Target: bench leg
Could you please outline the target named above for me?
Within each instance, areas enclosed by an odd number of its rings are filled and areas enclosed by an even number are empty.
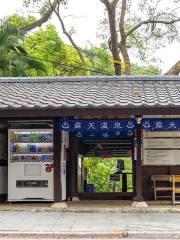
[[[172,197],[173,205],[175,205],[175,191],[172,192]]]
[[[154,189],[154,200],[156,201],[157,200],[157,196],[156,189]]]

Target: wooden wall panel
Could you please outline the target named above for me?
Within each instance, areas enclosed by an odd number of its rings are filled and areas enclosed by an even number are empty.
[[[143,167],[143,196],[145,200],[152,200],[154,199],[153,195],[153,191],[151,177],[153,175],[166,175],[175,174],[180,175],[180,166],[145,166],[147,167]]]

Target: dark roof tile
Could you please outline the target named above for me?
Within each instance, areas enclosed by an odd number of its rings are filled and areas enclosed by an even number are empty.
[[[44,109],[49,108],[71,108],[75,107],[80,108],[97,107],[95,108],[104,107],[136,107],[145,106],[149,107],[156,106],[180,106],[180,76],[146,76],[136,77],[132,76],[128,77],[118,77],[92,77],[48,78],[0,78],[0,110],[7,109],[21,108],[25,109],[40,108]]]

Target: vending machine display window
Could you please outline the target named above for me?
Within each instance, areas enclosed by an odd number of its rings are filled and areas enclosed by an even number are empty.
[[[43,131],[45,132],[39,131],[40,132],[31,131],[27,132],[25,131],[23,132],[19,131],[15,131],[10,133],[11,150],[10,151],[11,156],[10,161],[13,162],[52,162],[53,160],[53,133],[49,131]]]

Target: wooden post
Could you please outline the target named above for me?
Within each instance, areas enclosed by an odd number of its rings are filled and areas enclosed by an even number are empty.
[[[72,133],[71,133],[69,137],[69,141],[70,145],[69,143],[70,159],[70,197],[71,201],[73,199],[71,198],[76,196],[76,181],[77,183],[76,174],[76,170],[77,166],[76,165],[77,161],[76,160],[77,156],[76,151],[76,140],[75,135],[74,137]]]
[[[54,202],[61,202],[62,200],[62,191],[61,174],[61,138],[62,140],[61,132],[59,128],[59,119],[56,118],[54,121]]]
[[[141,128],[141,124],[139,124],[137,123],[136,135],[137,139],[137,151],[136,168],[136,185],[135,183],[136,189],[136,195],[134,199],[136,201],[141,201],[145,200],[143,198],[142,188],[143,178],[143,173],[142,164],[141,159],[142,161],[141,150],[141,134],[142,136]]]

